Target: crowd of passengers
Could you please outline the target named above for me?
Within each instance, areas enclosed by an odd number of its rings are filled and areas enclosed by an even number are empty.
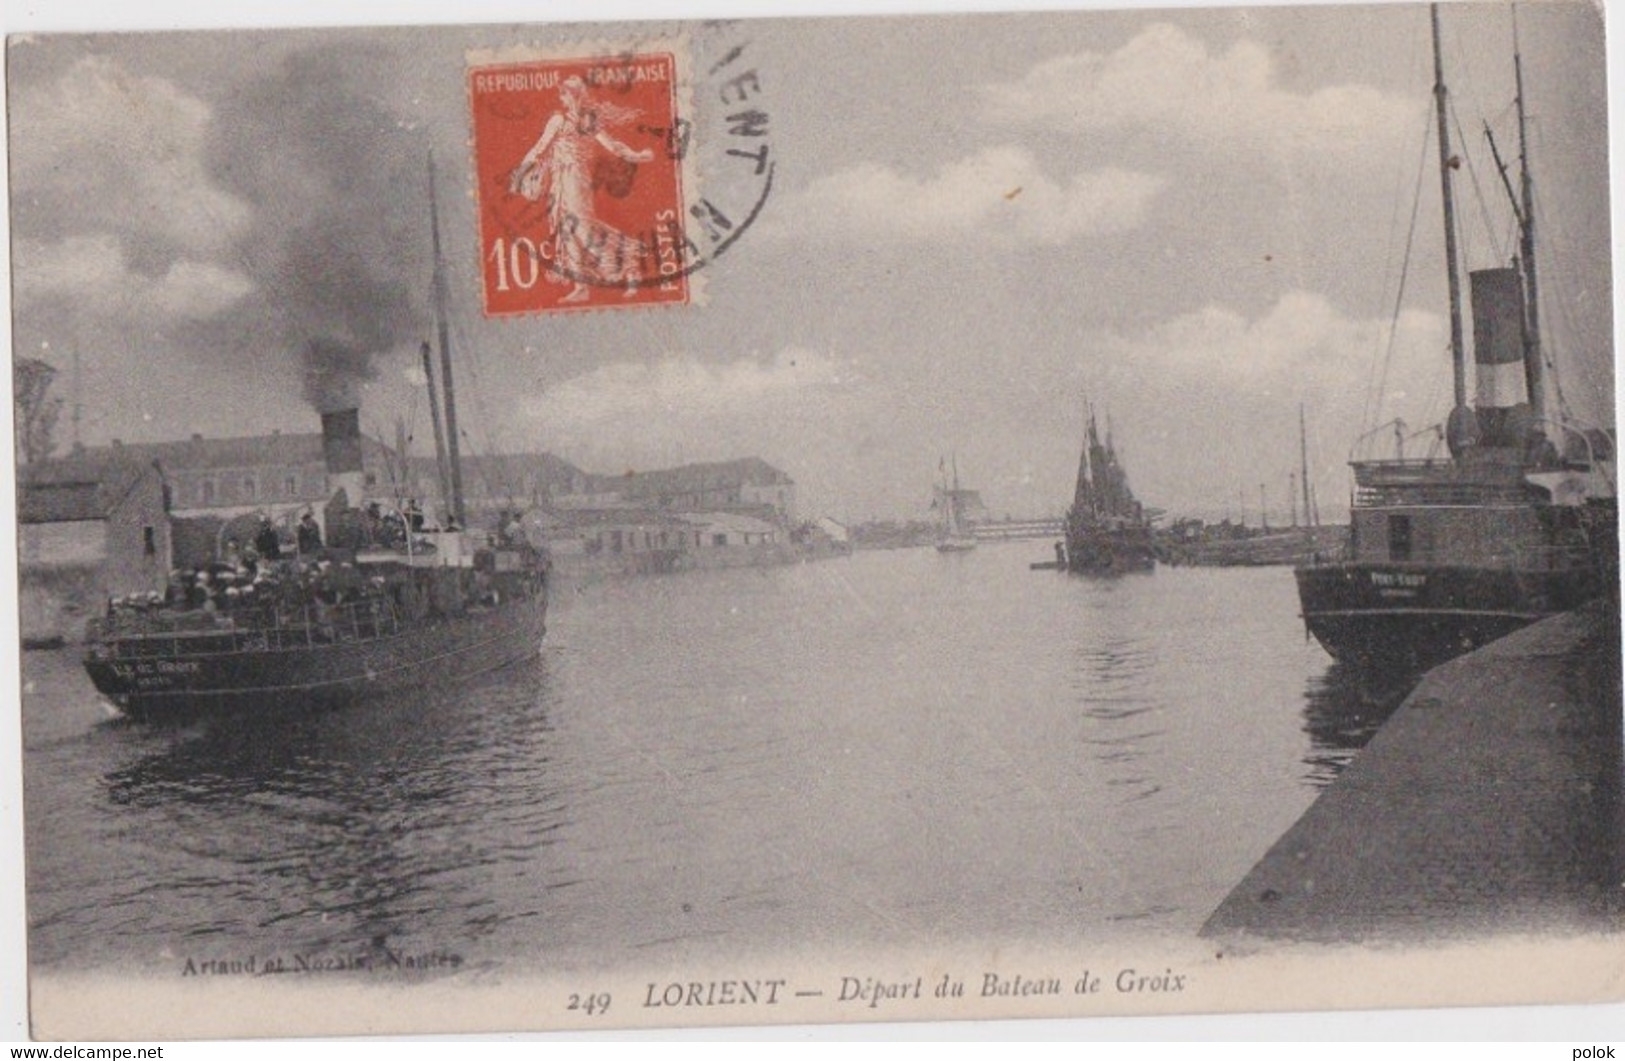
[[[320,528],[310,512],[304,513],[296,530],[296,552],[285,554],[279,534],[268,518],[263,520],[252,542],[246,547],[235,538],[227,540],[217,561],[197,568],[171,570],[165,590],[110,597],[106,617],[115,630],[126,627],[137,629],[148,616],[174,617],[181,614],[252,619],[263,622],[329,621],[338,606],[371,602],[376,606],[366,609],[376,620],[387,613],[384,602],[390,601],[410,617],[420,617],[427,610],[456,612],[469,605],[499,604],[501,595],[486,570],[460,569],[449,585],[442,584],[437,595],[421,587],[363,571],[340,550],[325,551]],[[492,543],[512,544],[519,532],[517,518],[504,520]]]

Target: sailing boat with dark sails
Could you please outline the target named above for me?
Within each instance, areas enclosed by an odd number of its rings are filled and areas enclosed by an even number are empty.
[[[1152,521],[1144,506],[1134,497],[1109,433],[1102,443],[1093,410],[1089,412],[1086,440],[1081,453],[1073,503],[1067,515],[1065,527],[1067,569],[1073,573],[1108,574],[1153,570],[1156,558]]]
[[[1348,559],[1302,565],[1296,573],[1306,627],[1336,659],[1412,671],[1448,659],[1546,616],[1574,608],[1603,592],[1618,549],[1613,434],[1553,414],[1541,343],[1533,192],[1526,143],[1521,145],[1518,195],[1505,180],[1519,229],[1519,257],[1509,264],[1470,273],[1477,401],[1469,407],[1452,185],[1455,162],[1447,125],[1448,101],[1439,42],[1439,14],[1432,8],[1435,97],[1452,338],[1454,405],[1444,429],[1448,457],[1355,460]],[[1521,61],[1515,61],[1520,141],[1525,127]]]
[[[85,667],[98,690],[126,714],[138,718],[186,716],[229,709],[268,715],[295,707],[333,704],[417,688],[441,687],[539,655],[548,607],[547,561],[510,514],[492,536],[469,532],[461,488],[451,355],[447,338],[445,287],[431,169],[431,210],[435,257],[434,289],[444,409],[434,409],[448,518],[440,528],[427,526],[410,504],[390,526],[400,531],[380,536],[373,506],[364,507],[359,410],[346,407],[321,414],[329,488],[327,547],[289,559],[261,557],[250,572],[241,567],[201,572],[169,599],[122,602],[88,625]],[[447,438],[440,437],[440,416],[445,416]],[[425,343],[425,368],[434,376]]]

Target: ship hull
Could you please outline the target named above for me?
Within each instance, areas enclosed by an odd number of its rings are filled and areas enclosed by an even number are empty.
[[[1151,571],[1155,568],[1156,560],[1154,541],[1150,529],[1127,528],[1119,530],[1106,530],[1069,534],[1067,538],[1067,570],[1075,574],[1106,575]]]
[[[1582,570],[1517,570],[1370,562],[1298,567],[1296,576],[1306,629],[1336,659],[1357,665],[1419,671],[1465,653],[1548,616],[1573,609],[1598,594],[1598,582],[1593,573]]]
[[[537,657],[545,632],[547,598],[541,594],[502,605],[423,622],[386,636],[280,648],[257,648],[253,630],[187,646],[177,643],[169,650],[159,643],[138,654],[111,654],[93,647],[84,664],[95,687],[128,716],[142,720],[234,711],[265,713],[296,707],[331,706],[408,689],[435,688]]]

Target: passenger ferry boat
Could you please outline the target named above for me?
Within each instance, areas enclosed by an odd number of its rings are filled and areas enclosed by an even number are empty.
[[[383,540],[361,515],[363,472],[358,409],[344,408],[322,413],[323,449],[333,501],[328,505],[328,547],[287,560],[261,559],[250,579],[227,563],[199,574],[194,585],[172,583],[169,598],[125,600],[88,624],[84,665],[95,687],[124,713],[142,719],[231,709],[270,712],[294,706],[325,705],[412,688],[443,686],[535,657],[540,653],[548,605],[548,564],[545,552],[526,541],[516,518],[505,514],[502,528],[488,536],[468,532],[462,491],[438,224],[434,217],[435,285],[444,409],[437,398],[430,348],[425,342],[423,356],[450,526],[428,529],[410,508],[390,524],[400,529]],[[346,540],[336,543],[334,526],[347,528]]]
[[[1614,434],[1548,415],[1538,309],[1533,201],[1525,148],[1521,153],[1521,197],[1512,204],[1520,226],[1520,255],[1511,265],[1471,273],[1477,402],[1468,406],[1451,178],[1458,163],[1451,151],[1446,122],[1447,107],[1436,6],[1432,12],[1436,108],[1450,298],[1455,405],[1442,432],[1449,453],[1406,458],[1404,424],[1395,421],[1395,455],[1379,459],[1351,459],[1354,481],[1347,557],[1316,557],[1296,570],[1303,617],[1309,632],[1336,658],[1362,664],[1419,670],[1472,649],[1544,617],[1571,609],[1603,593],[1616,577],[1618,553]],[[1519,137],[1524,127],[1521,61],[1517,70]]]
[[[353,568],[367,585],[352,597],[335,601],[297,575],[299,602],[289,606],[268,593],[265,600],[214,611],[160,608],[91,620],[84,666],[97,689],[128,715],[142,719],[228,709],[276,710],[292,705],[325,705],[409,688],[440,686],[537,656],[545,631],[547,596],[545,566],[536,552],[475,549],[468,565],[415,566],[395,560],[360,560]]]

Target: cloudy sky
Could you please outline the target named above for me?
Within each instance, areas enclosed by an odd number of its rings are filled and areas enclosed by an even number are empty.
[[[704,305],[485,320],[479,314],[463,61],[467,49],[649,36],[649,25],[13,37],[8,72],[15,353],[54,362],[71,399],[76,354],[86,442],[314,429],[300,374],[303,350],[337,319],[376,349],[361,366],[365,428],[392,440],[397,418],[425,445],[429,433],[415,350],[430,333],[426,155],[442,160],[440,190],[467,432],[477,449],[544,449],[603,473],[756,453],[793,475],[808,510],[848,519],[924,514],[941,454],[956,453],[961,475],[998,513],[1058,513],[1069,500],[1087,399],[1109,417],[1136,492],[1159,508],[1216,516],[1256,505],[1261,481],[1284,519],[1300,402],[1307,406],[1315,484],[1325,514],[1336,515],[1349,489],[1343,462],[1360,431],[1398,416],[1419,428],[1443,418],[1450,394],[1437,167],[1428,135],[1432,82],[1425,6],[1378,6],[747,22],[695,34],[697,66],[717,40],[743,44],[760,75],[777,169],[761,219],[706,271]],[[1612,418],[1602,17],[1587,4],[1554,2],[1519,7],[1541,224],[1545,319],[1568,403],[1581,417]],[[1510,7],[1458,3],[1444,8],[1445,63],[1465,144],[1457,185],[1466,264],[1486,267],[1512,254],[1511,215],[1482,136],[1487,121],[1506,152],[1514,142]]]

